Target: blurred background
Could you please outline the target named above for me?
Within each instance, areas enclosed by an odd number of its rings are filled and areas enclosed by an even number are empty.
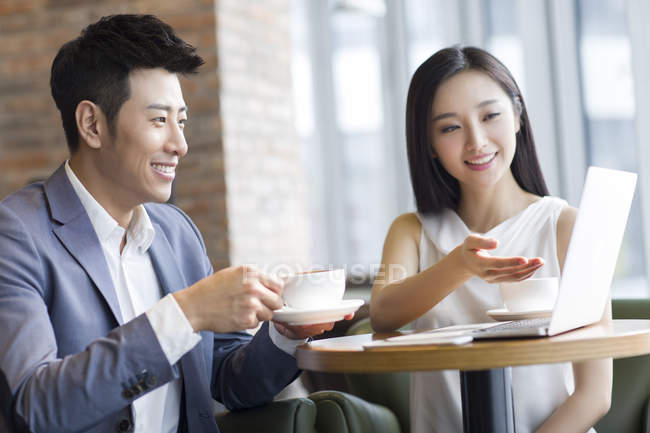
[[[650,262],[650,43],[650,1],[637,0],[188,0],[181,2],[169,0],[0,0],[0,194],[1,198],[29,182],[47,177],[68,156],[59,116],[49,94],[49,67],[59,47],[101,16],[114,13],[154,13],[172,25],[184,39],[196,46],[207,62],[198,75],[181,81],[191,117],[186,132],[190,150],[180,165],[172,201],[190,214],[204,235],[215,268],[236,264],[256,264],[268,270],[318,266],[346,267],[351,297],[366,296],[380,260],[384,236],[396,215],[415,210],[407,167],[404,134],[404,109],[409,79],[418,65],[437,50],[457,43],[487,48],[510,68],[522,89],[531,119],[543,170],[551,192],[577,207],[588,165],[636,171],[640,177],[612,291],[613,297],[647,297]]]

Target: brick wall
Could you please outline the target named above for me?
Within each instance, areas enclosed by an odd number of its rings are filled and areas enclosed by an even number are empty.
[[[190,150],[179,166],[174,195],[175,202],[191,216],[203,234],[215,269],[237,262],[253,261],[275,255],[273,244],[281,243],[284,256],[302,256],[307,249],[303,245],[305,224],[301,198],[303,181],[300,174],[295,137],[292,128],[290,97],[288,28],[289,2],[244,2],[248,9],[237,6],[238,1],[215,4],[215,0],[186,0],[181,3],[175,0],[107,0],[90,2],[79,0],[0,0],[0,198],[5,196],[30,181],[47,177],[68,155],[59,115],[49,92],[49,71],[51,62],[62,43],[77,36],[83,27],[104,15],[119,13],[153,13],[173,26],[181,37],[197,47],[206,62],[197,76],[182,80],[185,99],[190,108],[191,118],[186,134]],[[247,53],[227,43],[228,37],[246,39],[248,45],[265,44],[267,33],[250,31],[259,25],[274,29],[281,36],[271,37],[263,49],[268,56],[277,56],[282,60],[266,73],[264,62],[245,69],[256,73],[243,74],[232,64],[249,62]],[[231,112],[222,119],[220,111],[220,82],[226,83],[221,98]],[[223,48],[228,60],[222,69],[217,61],[217,53]],[[217,14],[220,23],[230,36],[217,37]],[[251,117],[249,111],[264,107],[257,117]],[[285,240],[287,234],[296,233],[294,240]],[[224,164],[224,145],[229,151]],[[227,174],[224,166],[238,173]],[[249,174],[252,166],[262,168]],[[271,54],[277,48],[285,52]]]
[[[217,8],[218,38],[218,51],[220,55],[222,124],[225,160],[231,255],[232,263],[254,263],[267,266],[284,263],[304,266],[309,260],[309,231],[306,201],[306,184],[300,154],[300,144],[294,128],[292,102],[290,16],[290,0],[247,1],[233,0],[219,0]]]

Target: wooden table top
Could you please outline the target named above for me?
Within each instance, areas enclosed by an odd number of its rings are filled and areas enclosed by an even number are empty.
[[[363,345],[374,339],[381,339],[402,333],[378,334],[368,334],[319,340],[299,346],[296,353],[298,366],[302,369],[326,372],[374,373],[381,372],[443,370],[441,369],[478,370],[511,366],[577,361],[590,359],[631,357],[650,353],[650,320],[615,320],[596,324],[552,337],[517,339],[483,340],[459,346],[430,345],[416,346],[381,347],[364,350]]]

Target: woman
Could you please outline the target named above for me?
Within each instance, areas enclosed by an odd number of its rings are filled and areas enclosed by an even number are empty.
[[[384,245],[382,265],[402,270],[374,283],[371,304],[371,322],[376,331],[390,331],[413,321],[415,329],[428,329],[452,325],[490,321],[485,312],[502,306],[496,283],[521,280],[534,275],[539,277],[560,275],[576,213],[564,200],[549,196],[538,162],[531,128],[521,92],[507,68],[485,50],[469,47],[451,47],[437,52],[422,64],[413,76],[408,94],[406,123],[409,163],[418,212],[399,216],[391,226]],[[512,368],[512,377],[516,432],[586,432],[610,408],[612,369],[611,359],[578,363],[545,365]],[[413,373],[411,387],[411,417],[413,432],[462,432],[461,406],[458,371]],[[604,315],[611,318],[611,307]]]

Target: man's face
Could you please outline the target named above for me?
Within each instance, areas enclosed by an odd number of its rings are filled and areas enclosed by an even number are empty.
[[[177,165],[180,158],[186,154],[187,148],[183,130],[187,116],[187,111],[177,76],[161,68],[134,70],[129,77],[131,96],[122,106],[115,120],[114,134],[105,134],[98,156],[96,166],[104,180],[105,191],[113,205],[121,209],[129,209],[146,202],[164,202],[169,199]]]

